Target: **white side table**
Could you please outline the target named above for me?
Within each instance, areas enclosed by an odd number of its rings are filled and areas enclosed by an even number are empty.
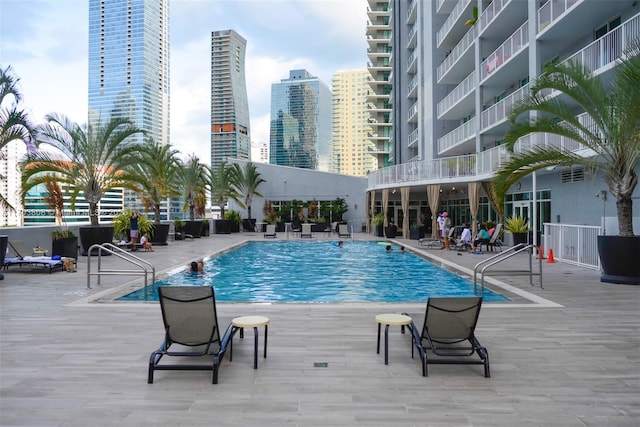
[[[390,325],[395,325],[402,326],[409,325],[412,321],[411,317],[405,315],[390,313],[380,314],[375,317],[375,319],[378,324],[377,352],[380,353],[380,341],[381,325],[385,323],[385,364],[388,365],[388,331]]]
[[[230,361],[232,360],[233,348],[233,336],[238,329],[240,330],[240,338],[244,338],[244,328],[252,327],[254,330],[254,369],[257,369],[258,365],[258,327],[263,326],[265,327],[264,334],[264,358],[267,358],[267,340],[269,317],[251,315],[253,316],[243,316],[232,319],[232,325],[234,329],[232,335],[230,346]]]

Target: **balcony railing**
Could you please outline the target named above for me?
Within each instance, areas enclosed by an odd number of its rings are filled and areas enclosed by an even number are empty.
[[[409,134],[408,141],[408,147],[410,147],[418,141],[419,137],[419,127]]]
[[[481,32],[482,31],[487,28],[487,27],[500,12],[504,8],[506,4],[510,3],[513,0],[493,0],[482,12],[482,13],[478,19],[478,24]]]
[[[407,120],[410,121],[411,121],[418,111],[418,104],[416,101],[409,110],[407,116]]]
[[[471,118],[471,119],[459,126],[455,129],[442,137],[438,139],[438,153],[441,153],[475,136],[475,124],[476,120],[475,117]]]
[[[409,84],[408,87],[408,94],[411,95],[418,84],[418,75],[416,74],[412,79]]]
[[[551,0],[548,1],[538,9],[538,26],[537,33],[539,33],[552,23],[555,21],[576,3],[584,0]]]
[[[637,15],[625,22],[621,25],[597,40],[591,43],[581,50],[565,60],[564,63],[571,61],[579,62],[589,69],[589,71],[594,72],[603,67],[614,62],[622,56],[631,41],[640,38],[640,14]]]
[[[528,22],[526,22],[520,27],[481,64],[481,81],[498,69],[514,55],[522,49],[528,44]]]
[[[475,41],[476,31],[476,27],[472,26],[461,40],[438,67],[437,72],[437,77],[439,82],[442,78],[453,66],[462,56],[473,43]]]
[[[483,130],[496,124],[506,119],[514,108],[512,107],[530,93],[529,84],[527,84],[507,96],[503,99],[497,102],[483,111],[481,117],[482,122],[481,127]]]
[[[475,69],[455,88],[440,101],[437,106],[437,113],[439,117],[445,112],[460,101],[468,94],[475,89]]]
[[[454,8],[450,14],[445,22],[437,33],[437,45],[439,46],[443,40],[459,19],[463,12],[471,2],[471,0],[459,0],[459,1]]]

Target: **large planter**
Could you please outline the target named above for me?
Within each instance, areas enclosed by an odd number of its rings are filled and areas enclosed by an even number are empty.
[[[201,219],[196,221],[185,221],[184,230],[184,232],[194,238],[200,238],[201,236],[202,223]]]
[[[51,256],[58,255],[62,257],[77,258],[78,256],[78,239],[76,235],[72,237],[68,237],[55,239],[52,239],[52,245]]]
[[[204,220],[203,222],[202,220],[201,235],[202,237],[206,237],[210,236],[210,221],[208,220]]]
[[[375,236],[380,237],[384,237],[384,226],[382,225],[375,225]]]
[[[256,220],[254,219],[243,219],[242,221],[243,231],[245,231],[245,232],[249,231],[253,232],[255,230],[255,226]]]
[[[168,245],[167,241],[169,233],[170,224],[160,223],[158,224],[154,224],[153,234],[150,240],[153,245]]]
[[[422,238],[424,238],[424,228],[425,227],[422,226],[418,227],[411,227],[410,230],[410,239],[414,240],[418,240]]]
[[[638,259],[640,252],[640,236],[615,236],[597,236],[598,249],[602,271],[601,282],[623,284],[640,284],[640,263]]]
[[[392,225],[385,227],[385,236],[388,238],[395,238],[397,234],[397,226],[393,225]]]
[[[320,223],[313,223],[311,227],[311,231],[314,232],[324,232],[327,228],[331,229],[331,224],[329,223],[324,222]],[[282,223],[282,231],[284,231],[284,223]]]
[[[216,234],[230,234],[232,230],[232,225],[234,222],[230,220],[220,219],[216,219],[218,220],[214,220],[214,229]]]
[[[528,233],[512,233],[513,239],[513,245],[521,244],[521,243],[526,245],[528,241]]]
[[[8,242],[8,236],[6,235],[0,235],[0,269],[1,270],[4,263]],[[0,270],[0,281],[4,279],[3,273]]]
[[[112,226],[98,226],[83,226],[79,227],[79,232],[82,249],[82,256],[87,256],[89,248],[95,244],[113,243],[114,227]],[[94,250],[91,255],[97,255],[98,251]],[[109,255],[109,253],[103,250],[102,255]]]

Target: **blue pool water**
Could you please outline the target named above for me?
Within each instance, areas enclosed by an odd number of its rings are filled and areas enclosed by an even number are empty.
[[[392,252],[386,252],[385,245],[378,242],[358,242],[346,241],[344,248],[338,248],[336,242],[324,241],[272,241],[267,242],[251,242],[206,261],[204,274],[180,272],[154,284],[152,289],[147,290],[148,300],[158,301],[157,287],[164,285],[213,285],[218,302],[425,302],[429,296],[475,296],[473,282],[441,268],[410,252],[401,253],[395,244]],[[145,293],[142,289],[122,297],[118,300],[138,301],[145,300]],[[506,297],[485,289],[484,301],[509,301]]]

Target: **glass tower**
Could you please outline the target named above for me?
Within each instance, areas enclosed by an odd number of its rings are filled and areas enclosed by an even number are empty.
[[[316,77],[312,76],[307,70],[291,70],[288,79],[284,79],[279,83],[272,84],[271,103],[270,148],[270,164],[303,168],[325,171],[330,171],[331,163],[332,123],[332,94],[330,88]]]
[[[211,51],[211,165],[214,169],[228,157],[250,160],[251,153],[250,132],[250,122],[245,73],[245,62],[246,40],[233,30],[225,30],[212,32]]]
[[[101,122],[108,122],[112,117],[128,118],[157,142],[164,144],[169,144],[169,0],[89,0],[89,123],[94,126]],[[143,136],[136,136],[140,142]]]

